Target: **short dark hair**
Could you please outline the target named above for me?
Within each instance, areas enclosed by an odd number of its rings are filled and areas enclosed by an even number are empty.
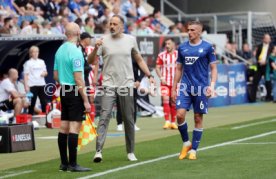
[[[116,14],[112,16],[112,18],[115,17],[119,18],[119,19],[124,25],[124,20],[122,16]]]
[[[190,21],[189,20],[188,25],[197,25],[201,26],[201,27],[203,31],[203,25],[200,21],[196,20],[192,20],[194,21]]]
[[[169,37],[165,39],[164,42],[171,40],[174,44],[175,42],[175,40],[171,37]]]
[[[90,21],[91,17],[87,17],[86,19],[85,17],[85,24],[86,24]]]
[[[6,24],[13,19],[11,17],[7,17],[5,18],[4,19],[4,24]]]

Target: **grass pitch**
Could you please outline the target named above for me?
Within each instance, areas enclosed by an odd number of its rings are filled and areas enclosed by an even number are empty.
[[[177,131],[164,131],[160,128],[164,122],[160,119],[142,119],[138,124],[142,131],[137,132],[136,156],[140,160],[137,162],[131,162],[127,161],[124,143],[124,137],[109,137],[103,153],[103,162],[98,164],[93,163],[91,160],[94,153],[94,143],[86,147],[84,151],[78,156],[78,160],[81,165],[92,168],[92,171],[87,173],[71,173],[58,171],[59,161],[58,159],[53,159],[40,162],[38,155],[29,158],[28,155],[37,151],[24,152],[11,154],[0,154],[1,166],[10,165],[14,162],[8,162],[7,158],[12,161],[17,160],[17,155],[23,158],[26,152],[25,160],[18,161],[23,166],[16,168],[10,166],[9,169],[0,170],[0,179],[9,176],[12,178],[78,178],[87,176],[91,177],[98,174],[100,178],[202,178],[276,178],[276,121],[276,112],[270,110],[276,107],[272,104],[260,104],[260,106],[237,106],[225,108],[217,108],[211,109],[210,115],[206,116],[205,126],[207,126],[204,131],[202,140],[198,154],[198,160],[194,161],[184,160],[178,160],[177,155],[182,146],[181,138]],[[51,153],[53,158],[58,158],[56,140],[48,140],[48,151],[45,155]],[[44,129],[38,132],[39,136],[48,135],[55,135],[56,131]],[[238,142],[233,142],[226,145],[225,142],[233,141],[250,137],[257,136],[259,137]],[[262,108],[267,111],[266,115],[275,116],[275,117],[263,117],[265,114],[255,111]],[[47,141],[42,141],[37,143],[38,151],[42,152],[39,145]],[[110,133],[115,133],[113,124],[110,129]],[[30,159],[34,164],[31,165],[27,164]],[[254,116],[249,115],[251,109],[253,112]],[[193,122],[189,121],[190,131],[192,128],[191,123]],[[245,122],[237,122],[238,115],[240,120]],[[221,126],[224,119],[224,124],[233,124]],[[226,118],[219,118],[224,114]],[[235,129],[233,128],[243,126],[242,128]],[[261,134],[268,134],[263,136],[258,136]],[[215,147],[218,144],[223,145]],[[162,157],[168,157],[163,160]]]

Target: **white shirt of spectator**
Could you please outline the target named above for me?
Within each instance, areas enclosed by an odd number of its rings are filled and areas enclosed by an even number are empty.
[[[31,27],[33,26],[29,25],[25,27],[21,30],[20,34],[23,35],[32,35],[37,34],[36,30]]]
[[[154,35],[154,32],[148,27],[147,27],[144,29],[139,28],[137,31],[137,35]]]
[[[140,18],[143,17],[148,16],[148,14],[144,7],[140,5],[137,9],[138,14],[139,12]]]
[[[4,101],[9,99],[10,97],[10,93],[13,91],[17,91],[14,84],[11,82],[9,78],[7,78],[3,80],[0,84],[0,101]]]
[[[41,77],[41,74],[46,71],[47,71],[46,66],[44,61],[40,59],[33,60],[32,58],[25,62],[24,66],[23,64],[24,70],[24,74],[28,74],[28,85],[29,87],[38,86],[44,86],[46,84],[45,81],[44,77]]]

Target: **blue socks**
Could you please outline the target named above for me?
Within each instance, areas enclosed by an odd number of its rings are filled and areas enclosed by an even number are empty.
[[[183,143],[184,142],[185,142],[189,141],[188,128],[186,121],[184,121],[184,123],[178,125],[178,129],[181,135]]]
[[[192,147],[193,148],[191,149],[196,151],[198,147],[202,136],[203,130],[202,128],[195,128],[193,131]]]

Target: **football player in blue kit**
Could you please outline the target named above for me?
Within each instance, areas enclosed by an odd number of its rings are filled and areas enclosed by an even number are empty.
[[[202,22],[197,21],[192,21],[188,23],[188,30],[189,40],[179,46],[178,51],[177,67],[172,90],[172,99],[176,102],[178,127],[183,141],[183,146],[179,158],[181,160],[185,158],[189,153],[188,159],[193,160],[197,159],[196,152],[200,142],[203,130],[203,114],[207,114],[208,110],[208,98],[211,97],[214,91],[215,84],[217,77],[217,67],[214,49],[211,44],[201,39],[201,35],[203,28]],[[193,131],[193,135],[192,142],[189,141],[188,128],[185,118],[186,112],[189,111],[191,105],[193,105],[195,127]],[[208,77],[209,73],[209,66],[211,71],[211,78],[209,83]],[[180,81],[180,87],[178,84]]]

